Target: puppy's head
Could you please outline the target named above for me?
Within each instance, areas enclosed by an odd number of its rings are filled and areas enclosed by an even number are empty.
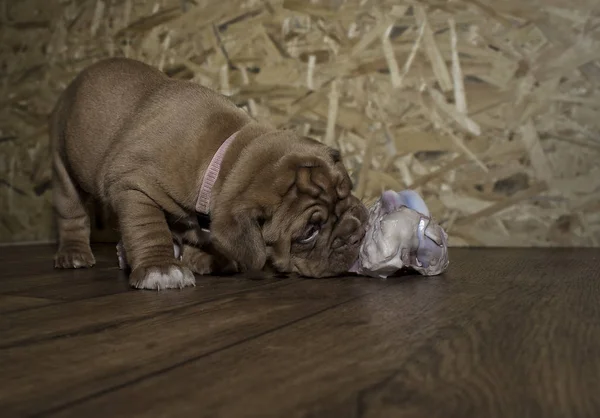
[[[220,190],[214,198],[211,232],[213,243],[224,255],[238,263],[242,271],[260,270],[269,262],[278,272],[295,272],[308,277],[326,277],[345,273],[357,259],[360,243],[364,236],[368,213],[366,207],[351,193],[352,183],[337,151],[316,141],[287,132],[274,132],[266,135],[245,150],[222,183]]]

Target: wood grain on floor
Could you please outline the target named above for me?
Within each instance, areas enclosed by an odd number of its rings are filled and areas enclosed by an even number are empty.
[[[431,278],[409,275],[382,280],[358,277],[312,280],[295,277],[197,277],[197,288],[160,292],[129,290],[125,275],[117,269],[113,245],[95,248],[98,265],[89,270],[55,271],[52,267],[52,247],[29,247],[2,248],[0,278],[0,416],[121,417],[588,417],[600,417],[600,279],[598,250],[534,249],[451,249],[451,268],[442,276]]]

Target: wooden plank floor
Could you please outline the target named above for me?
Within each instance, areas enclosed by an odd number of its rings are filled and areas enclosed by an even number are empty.
[[[56,271],[52,269],[52,246],[0,247],[0,417],[9,417],[337,417],[600,417],[600,250],[550,249],[451,249],[451,267],[445,275],[434,278],[407,276],[383,280],[356,277],[321,280],[268,277],[198,277],[197,288],[158,292],[129,290],[125,276],[117,269],[113,246],[96,247],[97,267],[88,270]]]

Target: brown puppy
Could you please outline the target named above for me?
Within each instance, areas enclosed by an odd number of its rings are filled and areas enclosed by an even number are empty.
[[[137,288],[160,289],[186,286],[195,284],[193,272],[200,274],[216,273],[232,267],[236,271],[257,271],[270,264],[279,272],[294,272],[311,277],[322,277],[345,273],[357,257],[359,243],[364,235],[367,212],[363,204],[351,194],[351,182],[337,151],[289,131],[283,131],[258,123],[222,95],[193,83],[170,79],[161,72],[140,62],[126,59],[109,59],[88,67],[64,90],[51,116],[50,133],[53,149],[53,189],[60,244],[54,261],[57,268],[91,267],[95,262],[89,243],[90,226],[85,204],[88,197],[98,199],[116,212],[125,252],[131,269],[130,284]],[[197,202],[200,189],[212,159],[218,151],[225,153],[218,174],[209,194],[210,234],[204,233],[197,220]],[[182,259],[174,257],[173,239],[181,244]]]

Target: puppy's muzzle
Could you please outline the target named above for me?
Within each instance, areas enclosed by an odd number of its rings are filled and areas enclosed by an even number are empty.
[[[343,214],[341,219],[334,232],[335,237],[333,241],[332,247],[333,251],[342,247],[358,248],[366,233],[366,225],[368,217],[368,210],[361,202],[357,201],[356,204]]]

